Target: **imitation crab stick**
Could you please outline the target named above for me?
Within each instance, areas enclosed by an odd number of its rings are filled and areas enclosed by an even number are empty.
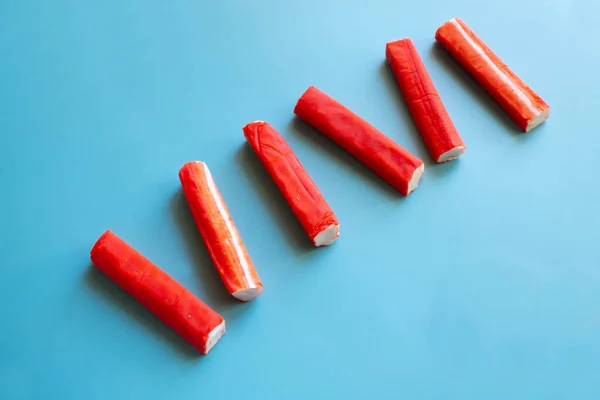
[[[314,86],[310,86],[300,98],[295,106],[294,113],[328,137],[381,177],[402,194],[406,196],[416,188],[424,172],[424,166],[423,162],[340,103]]]
[[[260,280],[220,193],[206,164],[198,161],[185,163],[179,172],[180,178],[184,193],[191,210],[194,219],[223,282],[230,294],[240,301],[249,301],[260,295],[263,291],[263,286]]]
[[[100,237],[91,250],[91,260],[96,267],[127,292],[178,334],[201,352],[206,355],[219,340],[225,331],[225,320],[176,281],[112,232],[108,230]]]
[[[437,91],[411,39],[407,38],[387,43],[386,48],[386,57],[389,65],[396,78],[398,85],[416,125],[432,157],[436,162],[441,163],[455,159],[465,151],[465,146],[450,117],[447,112]]]
[[[504,64],[496,54],[459,18],[453,18],[445,23],[436,31],[435,38],[490,94],[518,125],[522,129],[526,132],[530,131],[548,118],[550,111],[549,105]]]
[[[331,208],[326,202],[318,188],[282,136],[268,123],[262,121],[250,122],[242,128],[246,139],[278,187],[311,240],[315,246],[331,245],[339,236],[339,224],[336,217]]]

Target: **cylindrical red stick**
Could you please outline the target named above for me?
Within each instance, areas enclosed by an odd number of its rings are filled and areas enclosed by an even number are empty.
[[[263,291],[263,286],[230,215],[228,210],[208,168],[205,163],[197,161],[185,163],[180,171],[179,175],[184,193],[198,228],[223,282],[230,294],[240,301],[249,301],[260,295]]]
[[[424,171],[424,163],[343,105],[314,86],[310,86],[300,98],[295,106],[294,113],[335,142],[385,180],[402,194],[406,196],[417,187]]]
[[[464,152],[466,148],[449,115],[411,39],[407,38],[387,43],[386,48],[386,57],[389,65],[397,81],[400,90],[416,125],[432,157],[436,162],[441,163],[455,159]]]
[[[445,23],[436,31],[435,38],[490,94],[518,125],[522,129],[527,132],[539,125],[548,118],[550,111],[549,105],[504,64],[495,53],[459,18],[453,18]]]
[[[311,240],[315,246],[330,245],[339,237],[339,224],[336,217],[331,208],[327,203],[318,188],[282,136],[268,123],[262,121],[250,122],[242,128],[246,139],[278,187]]]
[[[108,230],[100,237],[91,250],[91,260],[96,267],[127,292],[178,334],[204,354],[208,353],[225,332],[225,322],[223,318],[163,271],[117,236],[112,231]]]

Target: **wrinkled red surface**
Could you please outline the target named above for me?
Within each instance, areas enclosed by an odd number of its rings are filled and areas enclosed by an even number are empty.
[[[433,159],[437,162],[441,155],[459,146],[465,146],[444,106],[438,93],[411,39],[406,39],[390,42],[386,46],[386,57],[389,65],[397,81],[398,85],[413,119]]]
[[[521,129],[525,131],[530,120],[534,118],[549,107],[547,103],[528,86],[512,71],[500,59],[459,17],[445,23],[436,31],[435,38],[490,94],[518,125]],[[478,52],[469,39],[480,48],[489,60]]]
[[[215,197],[211,191],[207,177],[208,167],[203,162],[194,161],[184,164],[179,173],[180,179],[185,196],[191,210],[193,217],[214,263],[223,282],[230,294],[257,286],[262,291],[263,286],[219,191],[214,187]],[[223,210],[219,210],[217,199],[222,204]]]
[[[310,86],[300,98],[293,112],[335,142],[385,180],[403,195],[408,195],[408,187],[415,170],[424,163],[343,105],[314,86]]]
[[[260,121],[247,124],[243,129],[244,134],[249,144],[273,179],[311,240],[314,244],[314,237],[329,226],[338,224],[337,218],[316,185],[284,139],[270,124]]]
[[[134,249],[108,229],[98,240],[91,251],[91,260],[94,265],[124,290],[137,300],[162,321],[201,352],[206,354],[206,343],[209,333],[216,327],[224,321],[222,317],[201,301],[171,277]]]

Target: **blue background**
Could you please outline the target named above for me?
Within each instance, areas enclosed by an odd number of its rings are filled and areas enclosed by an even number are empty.
[[[598,250],[600,147],[598,129],[600,49],[599,3],[592,0],[418,1],[377,0],[373,1],[325,0],[286,1],[113,0],[83,1],[1,0],[0,9],[0,399],[381,399],[597,399],[600,395],[600,254]],[[208,356],[203,357],[89,265],[89,249],[108,227],[114,231],[226,317],[228,332]],[[294,102],[311,83],[338,99],[428,163],[420,187],[405,199],[363,166],[291,114]],[[208,163],[266,288],[263,296],[248,304],[234,302],[221,284],[183,200],[177,175],[180,165],[195,158]],[[315,249],[244,140],[240,127],[256,118],[271,122],[287,139],[332,206],[341,222],[341,239],[330,248]],[[501,58],[553,107],[549,121],[525,136],[487,95],[433,40],[435,29],[452,16],[461,16]],[[411,36],[469,150],[457,162],[433,166],[383,58],[386,41]]]

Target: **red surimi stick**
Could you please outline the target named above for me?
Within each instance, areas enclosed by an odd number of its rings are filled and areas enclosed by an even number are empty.
[[[402,194],[406,196],[416,188],[424,172],[424,165],[422,161],[397,144],[374,127],[340,103],[314,86],[310,86],[300,98],[295,106],[294,113],[335,142],[385,180]]]
[[[339,236],[339,223],[331,208],[326,202],[318,188],[282,136],[268,123],[260,121],[250,123],[243,127],[244,135],[252,149],[257,155],[278,187],[311,240],[315,246],[331,245]]]
[[[435,38],[490,94],[518,125],[522,129],[527,132],[539,125],[548,118],[550,111],[549,105],[504,64],[495,53],[459,18],[453,18],[445,23],[436,31]]]
[[[441,163],[455,159],[464,152],[466,148],[450,117],[447,112],[437,91],[411,39],[407,38],[387,43],[386,48],[386,57],[389,65],[396,78],[398,85],[415,123],[432,157],[436,162]]]
[[[180,178],[184,193],[198,228],[223,282],[230,294],[240,301],[249,301],[260,295],[263,291],[263,286],[230,215],[228,210],[208,168],[205,163],[198,161],[185,163],[179,172]]]
[[[96,267],[127,292],[178,334],[201,352],[206,355],[221,338],[225,331],[225,322],[223,318],[176,281],[112,232],[108,230],[100,237],[91,250],[91,260]]]

